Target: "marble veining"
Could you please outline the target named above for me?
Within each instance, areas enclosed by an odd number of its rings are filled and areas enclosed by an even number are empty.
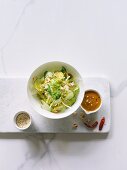
[[[42,170],[43,170],[44,166],[43,168],[43,158],[46,156],[48,156],[48,162],[46,162],[50,165],[48,166],[51,166],[51,161],[53,161],[55,163],[56,167],[55,169],[57,170],[61,170],[60,169],[59,165],[58,165],[56,160],[53,155],[52,151],[50,150],[50,146],[51,142],[55,139],[55,134],[49,135],[40,134],[36,134],[32,135],[27,135],[26,141],[27,140],[28,142],[32,142],[33,147],[38,150],[36,154],[31,151],[32,150],[27,151],[24,155],[24,160],[25,158],[24,162],[23,162],[18,166],[17,170],[21,170],[25,169],[25,167],[30,164],[32,160],[32,169],[36,169],[36,167],[40,162],[42,165]],[[48,142],[47,140],[48,138]]]
[[[13,38],[16,33],[17,30],[24,15],[27,9],[34,1],[35,0],[27,0],[25,3],[25,4],[21,11],[15,24],[14,25],[12,32],[10,34],[4,44],[0,47],[1,59],[2,66],[3,72],[6,76],[7,75],[6,66],[6,65],[4,61],[4,52],[6,49],[6,48],[9,44]]]
[[[123,81],[117,86],[119,87],[115,88],[117,89],[111,88],[111,98],[114,98],[119,96],[127,87],[127,79]]]

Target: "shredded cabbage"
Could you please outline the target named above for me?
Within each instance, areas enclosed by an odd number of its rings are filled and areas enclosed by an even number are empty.
[[[59,71],[49,72],[51,71],[45,71],[42,77],[41,78],[37,78],[34,82],[34,88],[36,89],[37,95],[41,102],[43,108],[54,113],[64,112],[67,108],[71,107],[76,101],[79,91],[79,87],[74,78],[72,74],[68,73],[65,67],[62,66],[61,70]]]

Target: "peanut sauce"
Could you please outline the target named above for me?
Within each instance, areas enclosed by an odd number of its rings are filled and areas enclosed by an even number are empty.
[[[100,96],[96,91],[90,90],[91,91],[86,91],[82,102],[81,105],[86,111],[93,111],[97,109],[97,107],[98,109],[101,103],[101,99]]]

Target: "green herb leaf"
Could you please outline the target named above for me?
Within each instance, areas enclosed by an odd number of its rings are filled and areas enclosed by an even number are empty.
[[[45,78],[48,71],[45,71],[44,74],[44,78]]]
[[[55,100],[59,99],[61,96],[61,95],[60,91],[58,91],[54,93],[53,92],[52,96]]]
[[[61,72],[65,73],[66,72],[66,68],[63,66],[62,65]]]

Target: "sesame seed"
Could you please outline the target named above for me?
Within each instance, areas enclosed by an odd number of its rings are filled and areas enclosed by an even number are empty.
[[[30,118],[28,114],[24,113],[20,113],[17,117],[16,119],[16,123],[18,127],[23,128],[27,127],[30,123]]]

